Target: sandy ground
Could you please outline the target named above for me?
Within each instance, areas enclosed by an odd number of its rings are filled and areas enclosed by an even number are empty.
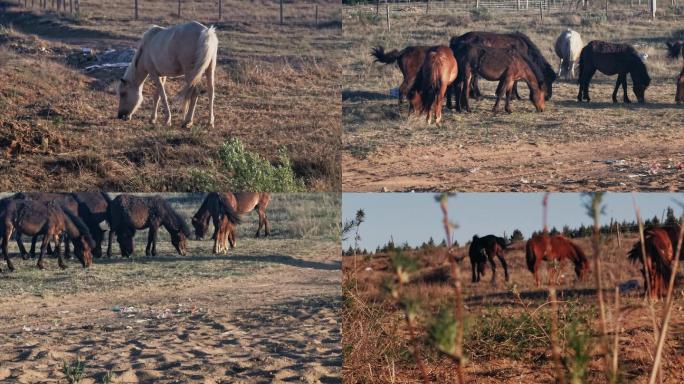
[[[338,382],[341,363],[339,306],[340,300],[340,266],[337,260],[338,248],[330,244],[319,252],[302,257],[263,256],[258,262],[262,267],[255,269],[251,267],[232,276],[210,279],[190,278],[178,285],[160,280],[145,282],[137,286],[108,286],[71,295],[57,294],[33,295],[29,293],[3,297],[0,301],[3,310],[0,316],[0,355],[5,357],[0,365],[0,380],[24,383],[47,382],[63,382],[62,365],[80,355],[85,361],[85,383],[102,382],[107,372],[111,372],[115,382],[173,383],[178,382],[222,383],[289,382],[323,383]],[[33,268],[32,262],[17,262],[19,270]],[[66,272],[85,274],[74,265]],[[251,258],[237,256],[236,262],[243,263]],[[212,263],[211,256],[196,262]],[[106,263],[94,268],[109,268]],[[166,261],[162,258],[143,262]],[[59,273],[48,269],[45,274]]]

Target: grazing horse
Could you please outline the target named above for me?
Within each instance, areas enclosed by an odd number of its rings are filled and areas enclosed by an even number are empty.
[[[410,46],[406,47],[400,51],[396,50],[385,52],[382,46],[373,47],[371,54],[375,57],[375,62],[380,62],[386,64],[390,64],[395,62],[402,73],[403,77],[403,81],[399,89],[399,104],[401,104],[404,97],[406,97],[413,84],[416,77],[425,59],[426,54],[430,47],[426,46]]]
[[[569,73],[574,80],[575,77],[575,65],[578,63],[583,46],[583,42],[579,33],[569,28],[559,35],[554,45],[554,51],[560,60],[558,72],[558,78],[565,72],[566,79]]]
[[[665,295],[667,291],[667,285],[671,277],[672,269],[672,263],[679,239],[680,229],[680,225],[674,225],[665,227],[651,228],[644,231],[644,242],[646,254],[645,259],[642,255],[642,246],[641,241],[637,241],[627,255],[629,260],[633,263],[641,262],[642,266],[641,272],[644,279],[644,293],[650,284],[650,292],[648,292],[650,298],[656,299]],[[646,269],[648,270],[649,284],[646,284]],[[680,255],[680,259],[684,259],[684,248]]]
[[[94,257],[98,258],[102,256],[102,251],[101,246],[104,239],[104,234],[106,231],[102,229],[101,224],[107,220],[107,209],[111,200],[110,196],[105,192],[80,192],[71,194],[78,204],[78,215],[86,224],[95,242],[95,245],[93,253]]]
[[[123,257],[130,257],[134,252],[134,238],[136,230],[149,228],[146,250],[146,256],[156,256],[157,234],[161,225],[170,233],[172,244],[181,256],[185,256],[187,248],[187,238],[191,236],[191,232],[185,221],[171,206],[168,202],[159,196],[139,197],[126,194],[117,196],[108,206],[107,216],[110,227],[107,257],[111,257],[111,247],[114,233],[117,237]]]
[[[675,42],[668,42],[666,43],[668,51],[668,58],[674,59],[681,55],[684,60],[684,41],[677,41]],[[684,102],[684,66],[677,80],[677,85],[675,98],[675,102],[678,104]]]
[[[497,112],[501,97],[505,97],[505,111],[511,114],[510,99],[515,82],[522,80],[527,84],[530,90],[530,99],[538,112],[543,112],[545,108],[545,87],[543,74],[531,60],[517,51],[509,49],[489,48],[482,46],[463,46],[456,51],[456,56],[461,68],[461,72],[454,88],[460,91],[457,101],[457,109],[461,111],[461,106],[465,104],[465,109],[470,112],[468,100],[472,84],[473,77],[480,76],[491,81],[499,81],[497,88],[497,97],[492,112]]]
[[[29,200],[45,203],[55,202],[72,213],[78,216],[78,203],[70,194],[66,193],[29,192],[20,192],[12,195],[12,199]],[[20,252],[21,257],[25,259],[30,255],[31,259],[35,257],[35,249],[38,236],[32,236],[30,251],[27,253],[21,238],[21,232],[17,232],[16,239]],[[68,235],[65,242],[65,252],[64,256],[66,259],[70,259],[70,251]],[[48,253],[52,253],[49,244],[48,246]]]
[[[582,280],[588,271],[589,267],[587,258],[581,248],[562,235],[549,235],[545,233],[535,235],[526,242],[526,260],[528,268],[534,275],[537,288],[541,285],[540,278],[538,272],[542,261],[556,261],[560,264],[565,259],[571,260],[575,266],[575,270],[578,280]],[[556,269],[554,268],[549,270],[549,285],[555,280]]]
[[[183,101],[183,128],[192,126],[194,113],[199,93],[199,86],[203,75],[207,78],[209,98],[210,125],[214,127],[214,114],[213,110],[215,70],[217,59],[218,40],[213,26],[209,28],[194,21],[168,28],[153,26],[145,32],[131,63],[120,80],[118,88],[119,101],[118,118],[129,120],[143,102],[142,90],[145,81],[149,76],[156,85],[151,122],[156,123],[159,100],[162,100],[166,114],[166,125],[171,125],[171,112],[164,86],[167,77],[185,76],[185,85],[178,95]]]
[[[37,264],[37,268],[44,269],[43,261],[49,242],[53,242],[58,259],[58,266],[63,269],[67,267],[60,252],[61,237],[66,234],[73,243],[75,253],[84,268],[92,266],[92,249],[94,242],[85,224],[74,214],[56,202],[45,203],[37,201],[16,199],[6,202],[0,216],[0,233],[2,233],[2,252],[10,272],[15,270],[8,256],[8,244],[15,229],[18,235],[22,233],[31,236],[43,235],[40,254]]]
[[[644,63],[632,45],[593,40],[582,49],[580,56],[579,69],[579,86],[578,101],[590,101],[589,92],[589,84],[597,69],[605,75],[619,75],[612,96],[613,103],[617,103],[617,93],[621,84],[623,89],[623,99],[625,103],[630,103],[627,93],[627,73],[631,76],[633,84],[633,90],[640,104],[645,102],[645,91],[651,81]]]
[[[447,89],[456,78],[458,73],[458,66],[452,51],[447,46],[438,46],[430,49],[426,54],[425,60],[422,65],[420,71],[416,77],[407,97],[413,109],[420,115],[424,113],[427,115],[427,123],[430,124],[433,113],[435,116],[436,125],[441,122],[442,114],[442,107]]]
[[[553,68],[544,57],[540,50],[531,40],[528,36],[520,32],[508,33],[499,33],[480,31],[472,31],[461,35],[450,38],[450,46],[454,53],[463,46],[482,46],[492,48],[507,48],[512,49],[527,57],[540,69],[544,79],[545,91],[545,99],[548,100],[552,97],[552,85],[557,77]],[[480,94],[477,84],[477,77],[474,77],[472,91],[469,95],[479,98]],[[517,87],[514,87],[514,93],[519,100],[520,98],[517,92]],[[447,106],[451,105],[450,96],[447,99]]]
[[[469,249],[469,254],[472,270],[472,282],[480,282],[480,276],[484,276],[487,260],[490,264],[492,269],[492,282],[495,282],[496,268],[494,256],[498,258],[504,268],[505,280],[509,282],[509,276],[506,262],[504,258],[504,252],[508,245],[504,238],[498,237],[494,235],[488,235],[481,238],[474,234]]]
[[[195,235],[197,240],[203,239],[208,229],[210,218],[213,221],[214,231],[212,238],[214,242],[213,252],[216,254],[227,250],[224,244],[226,240],[218,236],[223,226],[230,226],[224,229],[229,232],[228,240],[232,249],[235,245],[235,238],[234,234],[236,226],[241,223],[241,218],[235,209],[236,205],[236,200],[235,195],[229,192],[225,193],[211,192],[206,196],[197,212],[193,217],[191,222],[195,230]],[[261,228],[261,221],[259,229]]]

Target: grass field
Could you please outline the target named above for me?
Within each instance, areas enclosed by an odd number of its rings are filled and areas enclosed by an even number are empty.
[[[81,13],[77,16],[58,16],[54,13],[2,3],[7,8],[0,15],[0,143],[5,149],[0,158],[0,169],[7,176],[0,185],[1,190],[20,189],[150,191],[190,191],[229,188],[231,175],[226,172],[217,153],[222,143],[232,138],[239,138],[250,150],[276,163],[278,149],[286,148],[296,175],[304,180],[308,190],[327,191],[340,189],[340,96],[341,69],[339,64],[341,27],[339,3],[327,0],[287,3],[284,8],[284,25],[278,24],[278,3],[271,1],[223,1],[224,17],[219,23],[216,6],[209,2],[185,2],[181,19],[177,18],[175,4],[161,1],[141,1],[139,21],[134,19],[131,1],[81,1]],[[171,127],[150,124],[152,85],[146,83],[144,104],[131,122],[116,121],[118,100],[115,89],[119,71],[90,76],[66,64],[67,55],[85,48],[98,50],[135,48],[142,33],[152,24],[167,26],[195,19],[217,28],[219,43],[215,129],[208,128],[207,96],[200,96],[194,128],[181,130],[177,102],[172,107],[173,123]],[[182,81],[174,80],[167,87],[168,95],[176,95]],[[318,7],[319,25],[314,22],[314,5]]]
[[[24,261],[14,256],[16,272],[0,274],[1,305],[3,309],[0,319],[0,380],[24,383],[47,382],[65,382],[64,364],[77,371],[79,357],[84,368],[82,383],[123,382],[169,383],[174,382],[340,382],[340,326],[339,196],[332,194],[275,194],[267,211],[272,227],[272,237],[253,239],[258,217],[254,213],[247,215],[238,230],[238,246],[226,255],[212,255],[212,241],[189,241],[188,256],[178,256],[163,229],[160,233],[160,256],[143,258],[146,230],[136,236],[136,256],[129,260],[120,258],[117,245],[113,246],[115,258],[96,259],[92,268],[85,270],[73,259],[66,270],[59,270],[54,259],[48,258],[45,270],[38,270],[33,260]],[[201,195],[172,194],[164,196],[188,219],[201,204]],[[11,254],[16,256],[17,246],[12,243]]]
[[[343,378],[346,383],[422,383],[420,372],[411,353],[413,348],[419,351],[432,381],[442,383],[455,382],[455,364],[428,344],[428,330],[438,310],[453,303],[454,294],[443,250],[414,252],[419,261],[419,269],[411,275],[411,281],[402,289],[404,297],[420,300],[417,333],[412,342],[402,309],[383,288],[383,281],[393,274],[388,254],[376,254],[371,257],[345,257],[343,261],[345,308],[343,314],[343,347],[344,355]],[[545,288],[536,288],[532,274],[526,268],[523,242],[513,244],[506,254],[511,275],[509,284],[504,282],[502,268],[498,264],[496,285],[491,283],[491,268],[487,266],[487,273],[480,283],[471,283],[469,263],[467,257],[461,264],[465,309],[465,350],[467,361],[465,365],[466,382],[489,383],[553,383],[555,377],[549,340],[546,336],[550,328],[550,306],[547,301],[548,293]],[[633,234],[623,237],[619,247],[614,236],[604,239],[601,247],[611,343],[614,320],[619,321],[619,383],[647,383],[652,364],[653,338],[650,312],[643,299],[640,274],[637,267],[627,261],[625,254],[638,237]],[[575,239],[591,260],[589,276],[583,282],[576,282],[572,265],[561,266],[561,283],[558,289],[559,311],[559,345],[566,360],[569,374],[580,358],[576,351],[581,351],[586,358],[586,375],[577,382],[592,383],[606,383],[606,363],[600,355],[598,310],[593,270],[593,259],[589,239]],[[663,371],[663,383],[678,383],[684,379],[682,374],[684,343],[684,290],[676,289],[671,329],[665,349]],[[622,284],[620,310],[614,311],[614,286]],[[659,317],[663,306],[661,301],[654,306]],[[465,255],[467,247],[457,249],[456,255]]]
[[[674,104],[675,80],[682,68],[683,61],[666,59],[665,40],[684,38],[680,22],[681,8],[663,8],[657,20],[650,21],[643,8],[614,5],[607,21],[600,8],[582,13],[554,12],[539,20],[539,12],[467,12],[461,7],[442,7],[434,1],[431,13],[425,14],[425,5],[396,5],[392,8],[390,32],[386,28],[384,11],[376,18],[374,5],[343,6],[344,67],[343,88],[343,191],[416,190],[502,191],[575,190],[676,190],[684,187],[684,142],[681,137],[684,109]],[[535,113],[524,86],[523,100],[512,102],[513,114],[492,114],[494,82],[481,81],[486,99],[475,103],[472,114],[446,113],[443,126],[427,125],[423,118],[407,117],[407,106],[398,107],[396,98],[390,96],[390,90],[401,85],[402,77],[396,65],[374,63],[370,51],[373,46],[382,45],[389,50],[412,45],[448,45],[449,38],[473,30],[500,31],[522,31],[539,46],[547,60],[557,69],[558,61],[552,48],[556,37],[568,26],[581,33],[584,43],[598,39],[634,44],[637,50],[648,54],[647,65],[652,82],[646,93],[647,104],[612,104],[611,97],[616,78],[597,74],[590,85],[591,103],[577,104],[578,87],[575,81],[563,79],[554,84],[553,96],[544,113]],[[629,92],[634,101],[630,79]]]

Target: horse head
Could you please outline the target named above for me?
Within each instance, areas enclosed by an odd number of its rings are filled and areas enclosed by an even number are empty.
[[[124,77],[120,79],[117,91],[119,98],[119,104],[117,118],[125,120],[131,120],[132,116],[142,103],[143,99],[142,86],[134,84],[132,81]]]
[[[178,230],[176,231],[172,230],[168,232],[171,234],[171,241],[173,245],[177,251],[181,256],[185,256],[187,251],[187,237],[183,230]]]
[[[194,228],[195,234],[195,240],[199,240],[203,239],[206,234],[208,227],[209,222],[208,218],[208,216],[206,220],[202,220],[198,215],[196,215],[192,217],[191,222]]]

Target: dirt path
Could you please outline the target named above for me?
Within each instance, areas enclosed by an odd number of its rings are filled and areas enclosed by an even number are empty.
[[[0,380],[15,380],[20,383],[63,382],[62,365],[80,355],[85,361],[85,383],[100,382],[109,371],[117,382],[203,382],[207,383],[298,382],[338,382],[341,363],[339,320],[338,316],[340,276],[339,270],[303,264],[261,269],[253,273],[210,280],[193,279],[179,286],[157,281],[135,289],[103,287],[105,292],[85,292],[62,297],[46,296],[5,297],[0,302],[4,310],[0,316],[0,355],[5,356],[0,366]],[[333,252],[316,258],[316,262],[333,261]]]
[[[636,134],[624,137],[603,138],[599,141],[577,142],[560,145],[549,145],[533,143],[516,143],[471,147],[465,147],[456,143],[427,145],[385,146],[371,153],[365,159],[359,159],[345,153],[343,157],[344,191],[380,191],[384,188],[390,191],[418,190],[517,191],[538,191],[542,190],[583,191],[589,186],[610,190],[679,190],[684,188],[684,138],[676,137],[669,138],[667,148],[662,148],[662,137],[653,137],[643,134]],[[635,152],[634,143],[638,143],[639,150]]]

